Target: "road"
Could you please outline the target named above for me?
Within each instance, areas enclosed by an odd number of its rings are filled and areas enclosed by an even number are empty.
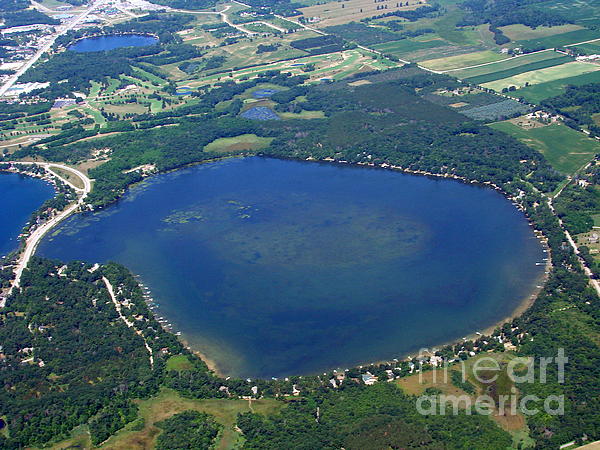
[[[12,285],[9,291],[9,296],[13,289],[19,287],[22,274],[28,263],[35,252],[39,243],[45,234],[67,217],[78,210],[91,190],[91,180],[84,174],[78,170],[62,164],[50,163],[22,162],[7,162],[14,165],[30,165],[35,164],[45,168],[49,173],[52,168],[61,169],[67,171],[80,178],[82,182],[83,188],[79,188],[75,186],[70,182],[54,172],[51,173],[77,191],[79,195],[77,201],[69,206],[54,217],[36,228],[27,239],[25,243],[25,248],[19,257],[17,263],[15,270],[15,277]],[[0,308],[4,306],[4,304],[0,304]]]
[[[563,230],[568,241],[579,261],[583,269],[585,274],[589,279],[591,284],[596,291],[600,298],[600,283],[595,279],[592,271],[590,270],[581,256],[577,245],[573,239],[571,235],[564,225],[563,221],[557,215],[553,205],[553,200],[557,198],[564,188],[564,187],[553,197],[548,199],[548,205],[552,212],[557,218],[559,224]]]
[[[17,81],[19,77],[23,75],[43,54],[50,50],[58,37],[66,33],[78,24],[90,14],[94,9],[102,4],[107,2],[107,0],[97,0],[92,3],[92,5],[79,15],[65,25],[61,25],[57,27],[57,31],[53,35],[49,37],[47,42],[13,75],[0,87],[0,97],[4,95]]]
[[[112,301],[118,314],[120,318],[128,327],[133,329],[143,340],[146,348],[149,353],[149,359],[151,368],[154,368],[154,361],[153,354],[152,350],[142,332],[135,327],[133,323],[126,318],[122,313],[121,308],[121,303],[117,299],[112,285],[106,277],[102,277],[104,283],[108,291]]]

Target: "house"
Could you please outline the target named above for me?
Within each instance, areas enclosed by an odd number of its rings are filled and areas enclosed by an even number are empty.
[[[362,381],[363,381],[365,385],[372,385],[376,383],[378,379],[377,377],[373,376],[370,372],[366,372],[366,373],[361,375]]]

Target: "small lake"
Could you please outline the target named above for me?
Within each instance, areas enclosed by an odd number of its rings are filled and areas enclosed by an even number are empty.
[[[18,236],[33,212],[37,209],[47,200],[54,196],[54,190],[52,186],[47,183],[37,179],[12,173],[0,172],[0,256],[4,256],[18,248]]]
[[[125,47],[138,47],[152,45],[157,43],[158,39],[152,36],[146,35],[126,34],[128,35],[111,35],[91,37],[82,39],[73,44],[68,47],[68,50],[76,52],[93,52],[114,50],[115,49]]]
[[[129,190],[122,200],[105,210],[72,217],[42,243],[38,252],[46,257],[94,262],[119,261],[139,274],[159,304],[158,315],[165,317],[193,348],[202,352],[227,375],[265,377],[315,373],[329,369],[400,357],[423,347],[439,344],[485,328],[510,315],[532,291],[543,274],[543,250],[523,215],[496,191],[453,181],[414,176],[391,171],[253,157],[200,165],[151,178]]]

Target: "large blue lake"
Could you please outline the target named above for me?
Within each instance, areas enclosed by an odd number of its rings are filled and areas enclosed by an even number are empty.
[[[129,34],[127,35],[109,35],[85,38],[80,40],[68,47],[68,50],[79,52],[89,52],[106,51],[124,47],[136,47],[152,45],[158,42],[158,39],[152,36],[146,35],[141,35]]]
[[[250,377],[266,377],[308,373],[402,356],[423,347],[439,344],[485,328],[508,316],[532,291],[545,269],[537,264],[545,255],[523,215],[497,192],[456,182],[419,177],[388,171],[260,158],[256,157],[205,164],[154,177],[132,188],[119,203],[100,212],[74,216],[41,244],[40,254],[65,260],[82,259],[90,262],[119,261],[141,276],[160,305],[159,311],[193,347],[215,362],[223,374]]]
[[[33,178],[11,173],[0,172],[0,256],[4,256],[18,248],[18,236],[33,212],[43,204],[43,202],[53,197],[54,191],[52,186],[38,179]]]

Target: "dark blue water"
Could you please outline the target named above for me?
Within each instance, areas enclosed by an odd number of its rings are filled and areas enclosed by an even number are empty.
[[[437,180],[380,170],[256,158],[246,158],[208,164],[154,177],[130,190],[121,202],[99,213],[75,216],[65,223],[60,233],[43,241],[39,253],[51,257],[99,262],[116,259],[140,275],[160,304],[159,315],[166,317],[193,347],[205,353],[225,374],[268,377],[307,373],[392,358],[480,330],[508,316],[533,289],[544,268],[534,264],[545,255],[522,214],[497,192],[446,180]]]
[[[53,197],[54,193],[53,187],[41,180],[16,174],[0,172],[0,256],[4,256],[18,248],[18,237],[23,227],[30,218],[31,214],[47,200]]]
[[[158,42],[158,39],[152,36],[144,35],[137,35],[129,34],[127,35],[111,35],[86,38],[80,40],[68,47],[68,50],[78,52],[89,52],[106,51],[124,47],[136,47],[152,45]]]

